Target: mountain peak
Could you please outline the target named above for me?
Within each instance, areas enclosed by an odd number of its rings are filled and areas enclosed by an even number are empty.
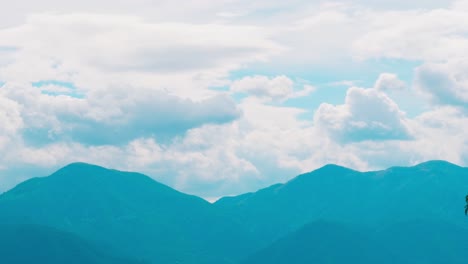
[[[104,167],[92,164],[81,162],[75,162],[67,165],[58,170],[50,176],[53,177],[74,177],[79,175],[80,177],[83,176],[99,175],[116,174],[112,172],[118,172],[118,171],[110,169],[108,169]]]
[[[88,163],[82,162],[74,162],[65,166],[58,170],[58,171],[65,170],[85,169],[107,169],[101,166],[96,165]]]
[[[414,166],[414,167],[431,169],[438,168],[444,168],[448,167],[457,168],[461,168],[461,167],[457,165],[444,160],[432,160],[424,162],[423,162],[419,164]]]
[[[332,179],[336,176],[340,176],[347,175],[357,172],[356,171],[346,167],[334,164],[327,164],[317,169],[307,173],[302,174],[290,180],[286,185],[297,184],[303,184],[303,181],[310,181],[310,179]],[[327,176],[325,177],[322,176]]]
[[[318,170],[353,170],[351,169],[340,165],[334,164],[327,164],[317,169]]]
[[[61,230],[78,234],[89,241],[100,243],[107,249],[120,248],[124,256],[137,256],[146,259],[151,259],[151,263],[176,263],[182,254],[169,255],[174,261],[165,259],[167,248],[180,248],[187,240],[194,241],[206,233],[198,227],[209,219],[214,219],[218,216],[213,213],[209,203],[200,198],[181,193],[140,173],[118,171],[84,163],[71,163],[48,177],[36,178],[27,181],[0,196],[0,223],[36,224],[57,227]],[[198,251],[189,247],[187,255],[198,259]],[[128,241],[145,241],[141,249],[138,242],[130,246]],[[213,232],[209,234],[214,239],[218,232]],[[177,230],[177,232],[166,233],[166,230]],[[86,260],[79,263],[92,263]],[[157,248],[153,245],[165,245]],[[160,234],[170,234],[166,236]],[[189,261],[179,261],[185,263]]]
[[[324,174],[322,173],[329,174],[343,174],[353,172],[357,172],[354,170],[340,165],[334,164],[327,164],[317,169],[305,174]]]

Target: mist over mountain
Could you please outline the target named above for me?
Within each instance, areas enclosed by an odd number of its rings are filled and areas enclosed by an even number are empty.
[[[83,241],[60,244],[70,250],[61,249],[63,259],[79,251],[93,259],[89,245],[99,249],[99,256],[115,256],[156,263],[341,263],[346,259],[353,259],[354,263],[441,263],[444,259],[456,264],[467,258],[468,221],[464,215],[464,198],[468,190],[468,169],[443,161],[431,161],[412,167],[393,167],[383,171],[361,172],[335,165],[329,165],[297,177],[283,184],[277,184],[255,192],[232,197],[225,197],[212,204],[198,197],[181,193],[142,174],[118,171],[83,163],[70,164],[47,177],[33,178],[0,195],[0,226],[42,226],[41,232],[25,232],[34,239],[47,241],[57,235],[67,234],[67,241]],[[39,252],[54,251],[54,244],[49,246]],[[102,259],[95,263],[108,263]]]

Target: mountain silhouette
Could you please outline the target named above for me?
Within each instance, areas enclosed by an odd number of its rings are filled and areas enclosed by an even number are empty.
[[[217,201],[215,206],[233,218],[245,224],[260,239],[259,243],[264,246],[314,220],[325,220],[377,229],[389,224],[402,221],[416,219],[432,219],[443,220],[449,223],[466,227],[466,219],[463,212],[464,198],[468,190],[468,169],[444,161],[431,161],[411,167],[393,167],[383,171],[360,172],[335,165],[328,165],[306,174],[300,175],[284,184],[277,184],[253,193],[232,197],[226,197]]]
[[[108,248],[110,252],[118,251],[127,256],[134,256],[157,263],[191,263],[195,259],[199,263],[224,263],[227,254],[221,248],[212,254],[211,249],[219,247],[218,239],[225,239],[217,234],[224,233],[234,238],[240,235],[228,222],[217,215],[212,205],[201,198],[181,193],[161,184],[142,174],[117,171],[83,163],[75,163],[65,167],[48,177],[30,179],[0,196],[0,223],[9,224],[16,223],[48,226],[79,235],[85,239]],[[243,247],[242,243],[237,247]]]
[[[122,257],[156,263],[215,264],[233,264],[248,260],[270,259],[265,255],[281,252],[286,256],[293,254],[303,254],[302,259],[318,261],[329,258],[337,261],[360,249],[371,250],[375,255],[363,250],[362,255],[369,259],[380,256],[379,264],[389,259],[399,260],[392,263],[408,263],[399,256],[399,252],[405,252],[404,256],[416,263],[420,260],[441,260],[446,257],[456,263],[466,256],[457,244],[463,242],[456,234],[466,234],[467,220],[464,214],[465,196],[468,189],[468,169],[443,161],[430,161],[411,167],[393,167],[382,171],[361,172],[335,165],[327,165],[312,172],[303,174],[285,183],[276,184],[256,192],[232,197],[225,197],[212,204],[198,197],[181,193],[142,174],[118,171],[84,163],[73,163],[47,177],[33,178],[0,195],[0,226],[22,225],[47,227],[79,238],[87,244],[99,249],[101,255]],[[290,253],[299,241],[308,241],[302,252]],[[408,250],[391,246],[403,243],[407,237],[414,238],[407,246]],[[433,250],[438,240],[445,242],[440,251]],[[351,251],[342,248],[344,244],[358,247]],[[317,251],[324,243],[328,246]],[[419,248],[411,251],[419,243]]]

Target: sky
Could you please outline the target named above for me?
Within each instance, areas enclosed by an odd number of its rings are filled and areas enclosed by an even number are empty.
[[[85,162],[122,170],[142,172],[178,190],[208,198],[244,193],[279,182],[284,182],[299,174],[332,163],[363,171],[384,169],[391,166],[408,166],[429,160],[440,159],[468,167],[468,1],[418,0],[362,0],[344,1],[294,0],[288,1],[268,0],[178,0],[166,1],[126,0],[73,1],[57,0],[0,0],[1,13],[0,20],[0,193],[31,177],[48,175],[71,162]]]

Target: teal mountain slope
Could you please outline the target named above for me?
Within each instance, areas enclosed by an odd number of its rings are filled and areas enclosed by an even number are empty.
[[[360,172],[334,165],[328,165],[312,172],[301,175],[284,184],[278,184],[248,195],[222,198],[214,205],[219,209],[245,225],[257,237],[264,240],[258,242],[264,246],[314,220],[326,220],[376,228],[401,221],[416,219],[440,219],[452,224],[466,226],[466,219],[463,213],[464,197],[468,191],[468,169],[457,166],[447,162],[437,161],[432,161],[412,167],[396,167],[381,171],[367,172]]]
[[[349,263],[370,264],[377,263],[386,264],[395,263],[390,260],[388,252],[369,236],[367,232],[356,229],[337,223],[322,221],[317,221],[308,224],[296,231],[280,239],[271,245],[259,251],[248,258],[243,264],[304,264],[308,263],[321,264],[334,264]]]
[[[458,264],[465,264],[468,258],[468,233],[467,229],[447,222],[428,219],[421,219],[417,220],[406,221],[393,224],[375,233],[373,236],[380,240],[380,244],[390,252],[394,263],[409,264],[416,263],[439,264],[445,263]]]
[[[422,220],[417,220],[397,223],[376,232],[363,228],[333,222],[319,221],[310,223],[259,251],[247,258],[244,264],[305,264],[309,263],[320,264],[337,264],[348,263],[371,264],[377,263],[384,264],[396,263],[401,264],[423,263],[428,264],[441,264],[445,263],[458,264],[466,263],[468,256],[468,233],[466,229],[456,227],[448,223]]]
[[[13,264],[27,264],[36,263],[59,264],[65,263],[70,264],[143,264],[143,262],[134,261],[121,259],[105,254],[94,246],[80,238],[70,233],[62,232],[52,228],[29,225],[0,225],[0,263]]]
[[[48,177],[31,179],[0,196],[0,223],[9,224],[13,223],[34,224],[49,226],[79,235],[83,238],[108,248],[110,252],[117,250],[127,256],[135,256],[157,263],[191,263],[194,258],[199,263],[227,263],[229,254],[218,240],[225,238],[219,234],[229,235],[233,244],[236,237],[241,236],[238,230],[215,212],[213,206],[201,198],[180,193],[141,174],[117,171],[82,163],[74,163],[60,170]],[[231,245],[242,249],[248,242]],[[214,253],[209,251],[217,249]]]
[[[370,172],[360,172],[334,165],[328,165],[312,172],[301,175],[284,184],[277,184],[253,193],[223,198],[213,205],[198,197],[181,193],[142,174],[105,169],[101,167],[82,163],[74,163],[47,177],[30,179],[0,196],[0,225],[24,224],[46,226],[73,234],[100,248],[105,254],[122,256],[160,264],[173,263],[192,264],[227,264],[236,263],[262,248],[268,248],[273,242],[292,234],[304,226],[317,221],[339,223],[346,226],[341,233],[337,233],[335,241],[349,239],[355,230],[378,234],[382,237],[393,227],[395,235],[399,229],[408,236],[424,238],[411,228],[397,224],[423,220],[445,223],[446,228],[463,233],[468,223],[464,213],[465,196],[468,190],[468,169],[441,161],[431,161],[412,167],[393,167],[386,170]],[[456,240],[454,235],[444,239],[448,245]],[[367,240],[375,238],[362,235],[362,245],[368,244]],[[447,250],[438,256],[452,254]],[[459,253],[453,253],[455,260]]]

